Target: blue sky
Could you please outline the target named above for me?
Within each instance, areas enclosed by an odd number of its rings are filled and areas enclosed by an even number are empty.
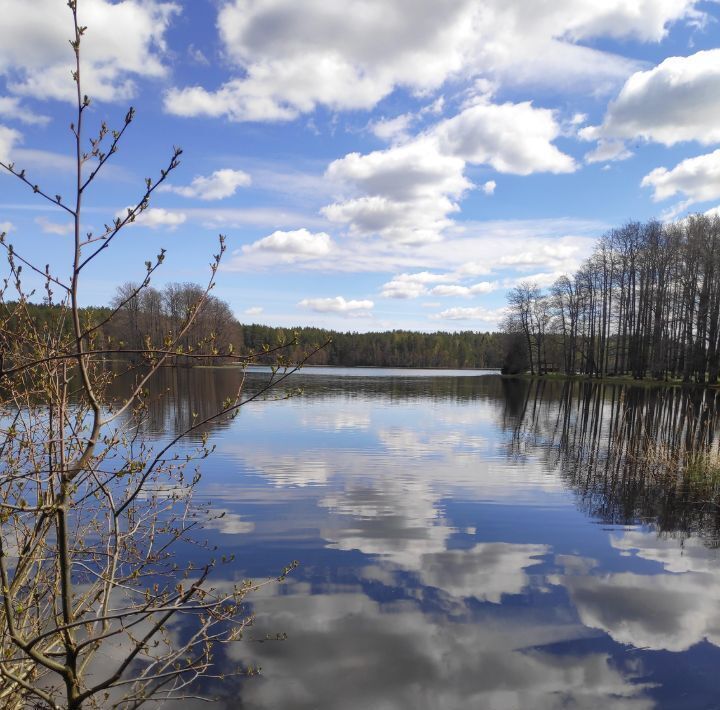
[[[120,283],[142,278],[144,262],[165,247],[169,254],[153,285],[174,281],[203,281],[220,232],[229,242],[215,294],[228,301],[239,320],[285,326],[314,325],[359,331],[398,328],[426,330],[493,329],[501,316],[507,288],[527,278],[545,285],[578,266],[602,232],[629,219],[672,218],[720,207],[720,4],[690,0],[349,0],[333,3],[322,0],[78,0],[80,21],[88,26],[84,51],[84,89],[93,99],[88,122],[118,126],[130,104],[138,114],[112,164],[87,197],[85,216],[87,232],[100,227],[133,202],[146,176],[158,174],[176,144],[183,148],[182,162],[138,225],[133,225],[85,277],[83,303],[107,304]],[[0,52],[0,158],[13,160],[50,194],[69,194],[72,177],[70,47],[71,17],[64,0],[0,0],[5,33]],[[16,178],[0,177],[0,224],[21,254],[67,273],[72,242],[62,211],[39,202]]]

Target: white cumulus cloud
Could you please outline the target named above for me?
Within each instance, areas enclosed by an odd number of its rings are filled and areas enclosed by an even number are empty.
[[[40,216],[35,219],[35,223],[39,225],[43,233],[59,235],[62,236],[70,234],[73,230],[74,226],[72,222],[57,223],[47,219],[46,217]]]
[[[179,12],[178,4],[153,0],[123,0],[117,3],[106,0],[84,0],[79,6],[79,21],[89,28],[83,38],[83,90],[93,98],[106,101],[125,100],[136,94],[136,77],[163,77],[167,71],[162,59],[166,48],[164,36],[173,15]],[[0,74],[6,75],[10,92],[34,97],[73,100],[75,89],[69,74],[74,56],[67,43],[72,30],[72,18],[66,3],[55,0],[34,0],[30,2],[15,0],[0,0],[0,15],[3,19],[3,40],[0,44]]]
[[[430,294],[434,296],[459,296],[468,297],[476,295],[481,295],[490,293],[496,290],[499,286],[497,282],[484,281],[468,286],[453,284],[441,284],[431,289]]]
[[[0,125],[0,160],[4,161],[8,161],[14,146],[22,140],[22,135],[17,130],[4,126]]]
[[[373,301],[369,300],[347,300],[341,296],[331,298],[324,298],[304,299],[297,304],[300,306],[312,310],[319,313],[337,313],[358,316],[368,316],[374,305]]]
[[[402,144],[367,154],[351,153],[331,163],[326,172],[326,178],[349,188],[350,196],[325,207],[322,212],[331,221],[347,225],[351,235],[377,235],[390,242],[416,244],[440,241],[445,230],[452,225],[451,214],[459,210],[459,201],[472,185],[465,175],[466,164],[488,164],[500,172],[525,175],[537,172],[569,173],[577,168],[573,159],[559,150],[552,142],[562,131],[553,111],[535,107],[530,102],[496,105],[483,102],[465,109],[455,117],[441,121],[416,138]],[[483,188],[487,194],[494,190],[494,181],[489,181]]]
[[[424,94],[435,90],[450,78],[486,75],[515,83],[542,82],[555,86],[591,78],[601,84],[617,84],[638,67],[636,62],[585,45],[595,38],[634,39],[644,42],[661,41],[671,24],[678,21],[701,22],[703,17],[696,8],[697,0],[605,0],[557,0],[553,3],[530,4],[524,0],[358,0],[342,3],[319,0],[230,0],[222,5],[218,17],[218,30],[227,58],[236,66],[232,76],[217,89],[198,85],[172,89],[166,96],[166,109],[180,115],[226,116],[232,120],[290,120],[321,105],[335,109],[370,109],[399,86]]]
[[[303,227],[302,229],[288,231],[278,230],[267,236],[249,245],[243,246],[243,252],[247,254],[257,253],[271,254],[274,258],[279,258],[286,262],[292,262],[301,259],[312,259],[328,255],[332,248],[332,241],[329,235],[324,232],[313,233]]]
[[[561,152],[552,142],[561,134],[561,127],[552,110],[533,106],[531,102],[495,104],[482,102],[464,110],[456,116],[440,123],[434,130],[443,153],[457,156],[470,163],[490,165],[501,173],[527,175],[536,172],[564,173],[574,171],[576,166],[572,158]]]
[[[382,195],[398,202],[409,201],[426,197],[433,197],[439,193],[457,197],[470,187],[470,183],[463,175],[464,161],[457,157],[442,153],[433,139],[421,138],[409,144],[367,154],[352,153],[331,163],[326,172],[328,179],[349,182],[364,192],[373,195]]]
[[[469,287],[456,284],[442,284],[431,289],[430,293],[434,296],[470,296],[470,289]]]
[[[207,176],[198,176],[193,179],[190,185],[184,186],[162,185],[159,191],[172,192],[188,198],[196,198],[207,201],[224,199],[233,195],[239,187],[251,185],[251,177],[245,171],[229,169],[220,169]]]
[[[21,102],[19,98],[8,96],[0,96],[0,117],[17,120],[28,125],[45,125],[50,121],[49,117],[35,112],[30,109]]]
[[[485,294],[490,293],[494,291],[498,288],[497,282],[493,282],[483,281],[470,286],[470,291],[472,295]]]
[[[704,144],[720,143],[720,124],[716,119],[720,109],[720,49],[710,49],[685,57],[679,56],[667,58],[651,70],[635,72],[625,83],[616,99],[610,104],[602,126],[584,128],[579,134],[587,139],[602,138],[628,139],[641,138],[667,145],[694,140]]]
[[[187,219],[186,213],[160,208],[148,208],[137,216],[133,224],[139,225],[153,229],[164,227],[172,230],[184,223]],[[121,211],[116,214],[117,218],[124,219],[128,211]]]
[[[382,285],[381,294],[382,298],[407,299],[413,299],[421,296],[427,294],[427,289],[424,284],[415,282],[406,282],[398,280],[392,280]]]
[[[626,146],[624,141],[620,140],[606,139],[600,139],[597,143],[596,147],[585,155],[585,159],[587,163],[607,162],[624,160],[629,158],[634,154]]]
[[[409,130],[415,118],[412,114],[407,113],[395,117],[391,119],[382,118],[375,121],[370,124],[370,129],[375,136],[383,140],[390,141],[397,141],[406,139],[409,135]]]
[[[653,200],[660,201],[682,193],[689,199],[687,205],[694,203],[712,200],[720,198],[720,148],[711,153],[684,160],[670,170],[664,167],[657,167],[642,179],[641,186],[653,188]]]
[[[353,191],[365,194],[332,204],[323,208],[323,213],[330,221],[348,224],[351,234],[366,235],[378,234],[389,241],[401,243],[424,243],[440,240],[442,231],[451,223],[447,215],[458,210],[457,200],[472,185],[463,174],[465,164],[462,158],[441,154],[434,139],[423,137],[409,143],[364,155],[352,153],[330,164],[326,173],[329,179],[343,184]]]
[[[425,0],[370,0],[348,3],[331,3],[315,0],[299,3],[294,0],[234,0],[223,5],[218,17],[218,29],[228,57],[237,65],[242,78],[232,78],[217,90],[207,90],[199,86],[173,90],[166,96],[166,106],[171,112],[187,115],[224,115],[233,120],[287,120],[314,109],[319,103],[337,109],[370,109],[399,84],[419,91],[436,88],[452,73],[460,70],[466,62],[464,56],[474,40],[475,0],[451,0],[445,3]]]
[[[440,313],[430,315],[430,319],[437,320],[463,321],[478,322],[496,327],[498,323],[505,313],[505,309],[489,309],[482,307],[456,307],[441,311]]]
[[[344,239],[341,248],[335,246],[322,258],[299,259],[286,264],[272,252],[235,252],[225,264],[226,271],[251,271],[258,268],[287,266],[300,271],[346,273],[376,273],[398,274],[381,287],[384,297],[408,298],[415,294],[424,296],[423,289],[441,283],[475,284],[479,276],[490,282],[489,275],[499,272],[529,273],[540,270],[573,273],[591,252],[599,236],[610,228],[610,224],[598,221],[559,219],[534,219],[530,220],[499,220],[482,222],[464,221],[461,228],[451,228],[443,240],[419,244],[410,249],[405,244],[391,243],[378,239]]]
[[[430,272],[407,273],[403,273],[396,276],[390,281],[383,285],[381,291],[381,296],[385,298],[408,299],[416,298],[424,295],[428,293],[427,285],[434,283],[445,281],[449,278],[447,275]]]

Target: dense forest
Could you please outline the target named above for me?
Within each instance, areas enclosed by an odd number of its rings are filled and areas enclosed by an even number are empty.
[[[508,372],[529,371],[540,374],[553,370],[599,378],[608,375],[629,375],[635,378],[680,379],[685,382],[717,383],[720,370],[720,216],[695,215],[674,223],[631,222],[610,231],[600,239],[593,253],[574,275],[560,277],[546,293],[533,282],[522,282],[508,293],[509,312],[503,327],[510,340],[503,368]]]
[[[495,333],[478,333],[470,331],[451,333],[447,332],[425,333],[399,330],[366,333],[348,332],[343,333],[313,328],[298,328],[293,331],[257,325],[240,326],[243,336],[243,344],[248,349],[257,350],[264,343],[273,343],[296,336],[299,342],[294,357],[314,344],[330,341],[327,346],[313,356],[311,363],[316,364],[351,366],[469,368],[500,368],[504,352],[504,335]]]
[[[273,362],[280,353],[287,362],[298,361],[320,345],[325,345],[309,359],[308,364],[351,366],[455,368],[500,368],[504,354],[506,336],[500,333],[450,332],[425,333],[399,330],[372,333],[340,332],[308,327],[278,328],[255,324],[242,324],[237,321],[227,303],[210,295],[195,318],[192,326],[181,339],[175,364],[190,364],[187,354],[193,353],[193,362],[203,362],[197,355],[227,352],[229,345],[234,355],[256,353],[260,362]],[[90,328],[95,327],[93,348],[97,350],[120,350],[132,357],[149,348],[162,347],[170,334],[179,332],[193,307],[203,295],[201,287],[191,283],[170,283],[161,290],[148,287],[138,290],[138,284],[127,283],[119,288],[110,306],[82,308],[82,317]],[[30,317],[46,328],[65,327],[70,334],[70,322],[61,306],[38,305],[29,306]]]

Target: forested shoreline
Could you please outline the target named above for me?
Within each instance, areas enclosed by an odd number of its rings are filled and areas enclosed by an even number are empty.
[[[402,330],[363,333],[335,331],[310,327],[283,328],[257,324],[242,324],[234,316],[228,304],[213,296],[208,296],[188,331],[180,340],[177,357],[171,360],[171,364],[185,365],[223,362],[222,353],[232,352],[234,356],[255,354],[258,362],[274,363],[279,353],[286,362],[297,362],[304,359],[308,353],[323,345],[305,364],[335,366],[416,367],[469,369],[476,368],[500,368],[505,352],[506,335],[499,333],[480,333],[471,331],[426,333]],[[81,319],[91,327],[99,326],[93,332],[93,350],[115,350],[130,357],[147,347],[159,348],[183,327],[190,310],[202,295],[202,288],[192,283],[172,283],[159,290],[147,286],[137,294],[137,284],[128,283],[119,288],[111,305],[107,307],[88,307],[81,309]],[[34,304],[28,310],[31,318],[44,328],[65,327],[69,334],[71,324],[61,306]],[[4,304],[10,310],[14,304]],[[203,354],[209,355],[205,363]]]
[[[310,365],[451,368],[501,368],[507,375],[528,372],[533,375],[553,373],[594,378],[619,377],[716,385],[720,378],[720,216],[695,215],[674,223],[630,222],[605,234],[575,274],[558,278],[546,292],[530,280],[522,282],[508,292],[508,312],[500,332],[444,332],[426,333],[402,330],[363,333],[334,331],[311,327],[284,328],[238,322],[227,303],[211,295],[204,297],[202,287],[191,283],[170,283],[160,290],[131,283],[120,286],[110,306],[81,308],[81,317],[93,329],[93,349],[124,352],[130,357],[150,346],[160,348],[182,330],[189,318],[193,324],[181,337],[171,364],[189,365],[193,363],[222,362],[222,354],[253,355],[258,362],[274,363],[279,352],[285,362],[298,362],[322,345],[306,362]],[[61,306],[38,304],[29,307],[30,317],[45,328],[71,327]],[[202,309],[190,319],[191,310],[201,301]]]
[[[610,231],[600,239],[593,253],[573,276],[562,276],[545,292],[534,282],[522,282],[508,293],[509,312],[503,327],[510,340],[504,364],[504,371],[543,374],[554,371],[591,377],[624,376],[716,384],[720,373],[720,216],[694,215],[674,223],[631,222]]]

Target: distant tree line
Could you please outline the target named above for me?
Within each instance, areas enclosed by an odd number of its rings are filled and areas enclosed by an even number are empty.
[[[536,283],[522,282],[508,293],[508,314],[503,327],[508,336],[504,367],[507,372],[529,371],[538,374],[554,371],[598,377],[609,375],[629,375],[635,378],[680,379],[685,382],[717,383],[720,370],[720,216],[694,215],[677,222],[664,224],[658,221],[628,223],[605,234],[599,241],[593,253],[573,276],[562,276],[544,293]]]
[[[283,329],[252,324],[240,326],[243,346],[250,350],[256,350],[266,343],[286,342],[296,336],[298,353],[314,344],[331,341],[327,346],[313,356],[310,363],[318,365],[400,367],[477,368],[500,368],[505,348],[504,335],[499,333],[481,333],[470,331],[425,333],[401,330],[368,333],[340,332],[314,328]]]
[[[210,295],[188,330],[179,341],[172,363],[178,365],[203,363],[202,354],[225,353],[230,345],[233,354],[259,354],[257,361],[271,363],[277,360],[277,346],[283,345],[282,353],[287,361],[299,361],[308,352],[324,342],[328,344],[310,358],[309,363],[315,365],[448,368],[500,368],[506,348],[504,334],[467,331],[425,333],[401,330],[368,333],[340,332],[311,327],[283,328],[238,322],[227,303]],[[202,289],[194,283],[170,283],[160,290],[147,286],[141,289],[134,283],[126,283],[118,288],[110,306],[81,308],[81,315],[86,324],[101,325],[93,331],[95,349],[122,349],[130,359],[151,347],[162,348],[164,343],[174,342],[175,335],[186,321],[190,309],[194,308]],[[63,328],[70,332],[71,324],[63,308],[32,303],[29,307],[32,319],[44,329]]]

